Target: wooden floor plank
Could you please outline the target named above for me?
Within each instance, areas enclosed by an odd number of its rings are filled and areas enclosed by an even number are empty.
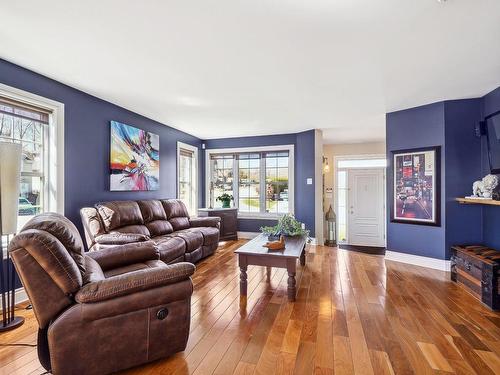
[[[434,370],[438,370],[448,372],[453,372],[452,368],[448,362],[436,346],[432,344],[420,342],[417,342],[418,345],[423,354],[429,364]]]
[[[248,267],[248,296],[246,305],[240,305],[238,263],[234,252],[245,240],[222,243],[215,255],[200,262],[193,277],[194,291],[192,299],[190,338],[186,350],[169,358],[122,372],[122,374],[215,375],[257,375],[290,374],[310,375],[367,374],[500,374],[500,314],[489,310],[451,281],[445,272],[384,260],[383,256],[358,253],[319,246],[309,246],[305,267],[297,267],[297,300],[293,303],[287,301],[287,276],[285,270],[273,269],[269,280],[264,267]],[[13,344],[36,344],[37,323],[32,310],[25,310],[22,303],[16,311],[27,319],[21,328],[0,335],[0,374],[40,375],[44,372],[37,358],[36,348],[29,346],[9,346]]]

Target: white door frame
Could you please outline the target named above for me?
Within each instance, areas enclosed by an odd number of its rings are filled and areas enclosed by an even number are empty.
[[[349,169],[370,169],[370,167],[350,168],[338,168],[338,162],[344,160],[362,160],[383,159],[387,158],[385,154],[359,154],[357,155],[340,155],[334,156],[333,178],[334,184],[334,203],[335,211],[338,215],[338,184],[337,177],[339,170],[347,172],[346,181],[347,185],[349,182]],[[378,167],[371,167],[374,169],[384,169],[383,188],[383,202],[384,208],[383,212],[384,218],[383,217],[384,235],[384,246],[387,247],[387,200],[386,191],[387,187],[386,172],[386,168]],[[349,221],[347,216],[346,218],[346,240],[345,244],[349,244]],[[339,231],[339,223],[337,218],[336,225],[337,243],[339,243],[339,239],[338,235]],[[347,195],[346,210],[348,210],[349,194],[349,186],[347,189]]]
[[[46,177],[44,182],[46,186],[44,188],[47,193],[44,199],[45,210],[59,213],[64,215],[65,209],[64,189],[65,185],[64,162],[65,162],[64,147],[65,108],[63,103],[26,91],[0,83],[0,96],[20,102],[28,104],[48,110],[50,113],[48,131],[45,140],[48,154],[44,165]]]
[[[348,191],[347,196],[347,204],[346,208],[347,218],[347,223],[346,227],[347,231],[347,244],[355,246],[370,246],[377,247],[381,246],[386,247],[386,215],[385,204],[386,200],[385,181],[385,168],[381,167],[370,167],[368,168],[346,168],[347,172]],[[383,208],[382,225],[382,233],[383,241],[381,244],[373,245],[357,245],[352,243],[350,231],[351,221],[350,212],[352,205],[352,195],[350,192],[352,188],[349,184],[350,178],[350,171],[375,171],[381,175],[382,179]]]
[[[193,152],[194,156],[194,166],[195,170],[193,174],[193,178],[194,200],[194,205],[193,210],[197,211],[198,207],[199,198],[198,179],[199,173],[198,152],[198,148],[189,144],[178,141],[177,144],[177,149],[176,170],[177,188],[176,197],[179,198],[180,184],[179,178],[180,160],[180,150],[183,149],[188,150]],[[194,214],[194,212],[190,214]]]

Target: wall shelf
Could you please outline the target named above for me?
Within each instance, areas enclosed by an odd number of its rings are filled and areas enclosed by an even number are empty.
[[[456,202],[457,201],[462,204],[472,204],[491,205],[500,206],[500,201],[498,201],[491,199],[482,199],[462,198],[456,198]]]

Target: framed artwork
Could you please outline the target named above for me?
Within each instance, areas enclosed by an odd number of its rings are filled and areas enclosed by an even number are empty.
[[[391,207],[391,222],[436,226],[440,226],[440,185],[441,181],[440,164],[440,146],[407,150],[392,151],[393,183],[393,201]]]
[[[149,132],[115,121],[111,121],[110,170],[110,191],[147,191],[159,189],[159,136]]]

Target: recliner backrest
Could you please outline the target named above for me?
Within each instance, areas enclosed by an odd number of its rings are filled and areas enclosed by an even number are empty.
[[[182,201],[175,199],[169,199],[167,200],[161,200],[164,209],[168,220],[172,226],[175,231],[179,230],[186,229],[190,227],[189,220],[189,214],[187,209],[185,205]]]
[[[141,211],[144,222],[150,233],[152,237],[169,234],[173,232],[173,228],[171,224],[167,221],[167,216],[164,210],[162,203],[158,200],[141,200],[137,202]]]
[[[96,242],[96,237],[106,233],[102,220],[98,211],[95,207],[85,207],[80,209],[80,214],[84,230],[87,247],[90,251]]]
[[[74,303],[72,296],[82,287],[83,280],[82,276],[85,272],[85,261],[83,243],[79,234],[73,223],[63,216],[55,213],[43,213],[31,219],[11,242],[9,248],[14,264],[32,304],[40,328],[45,328],[52,319],[68,306]]]
[[[105,230],[109,233],[117,232],[124,233],[130,233],[150,235],[149,229],[145,226],[141,211],[137,202],[133,201],[110,201],[96,204],[96,207],[102,220]]]

